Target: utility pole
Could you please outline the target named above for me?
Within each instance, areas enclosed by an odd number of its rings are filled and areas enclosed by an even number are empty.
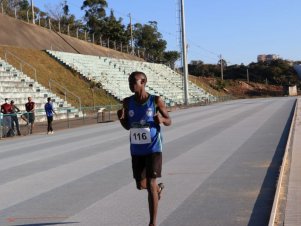
[[[223,81],[223,60],[222,55],[220,55],[220,59],[221,73],[221,78]]]
[[[27,21],[29,24],[29,9],[28,9],[26,14],[27,16]]]
[[[247,67],[247,81],[249,84],[249,72]]]
[[[185,105],[188,105],[189,103],[188,84],[188,74],[187,55],[186,42],[185,25],[184,6],[184,0],[180,0],[181,2],[181,8],[180,6],[181,12],[181,27],[182,51],[182,57],[183,65],[184,83],[184,101]]]
[[[32,14],[32,23],[35,24],[35,20],[34,9],[34,5],[33,0],[31,0]]]
[[[131,43],[131,53],[132,55],[134,51],[132,50],[134,50],[133,45],[133,39],[132,24],[132,20],[130,12],[129,15],[128,14],[130,21],[130,29]]]

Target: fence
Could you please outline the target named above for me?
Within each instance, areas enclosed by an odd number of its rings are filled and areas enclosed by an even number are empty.
[[[108,122],[117,120],[117,109],[121,108],[121,105],[105,105],[107,106],[82,107],[82,111],[74,117],[74,113],[71,108],[55,109],[58,114],[54,116],[53,126],[54,130],[59,130],[69,128],[74,128],[85,125],[100,123]],[[12,117],[17,117],[21,135],[23,136],[30,135],[31,127],[30,123],[26,123],[24,119],[28,119],[32,113],[28,112],[21,112],[23,113],[8,114],[4,114],[0,113],[0,139],[3,138],[15,136],[18,134],[17,127],[16,125],[13,125]],[[43,110],[36,110],[35,115],[35,121],[32,133],[40,133],[47,132],[47,120],[46,115]]]
[[[152,59],[151,55],[145,52],[145,49],[141,48],[135,48],[134,46],[120,42],[121,41],[112,40],[108,38],[103,38],[99,35],[96,36],[95,33],[89,34],[82,25],[71,24],[65,23],[59,20],[56,20],[47,16],[41,17],[39,14],[35,14],[34,24],[38,26],[43,27],[58,33],[59,34],[64,34],[82,40],[108,48],[125,53],[134,55],[140,58],[147,59]],[[19,11],[19,9],[15,7],[11,8],[9,7],[4,7],[0,0],[0,13],[5,14],[8,16],[24,21],[28,23],[33,23],[31,10],[29,8],[26,12],[22,11]],[[58,49],[52,44],[51,49],[55,50],[60,51],[60,49]]]
[[[62,109],[58,108],[54,110],[57,112],[61,112],[57,115],[58,116],[54,115],[53,128],[55,131],[70,128],[74,128],[82,126],[87,125],[110,122],[118,120],[117,115],[117,110],[123,106],[121,105],[103,105],[105,106],[86,107],[82,107],[81,114],[78,114],[75,118],[70,108],[66,108]],[[17,135],[18,131],[16,130],[16,126],[12,126],[12,116],[16,116],[19,122],[21,135],[23,136],[30,135],[31,125],[26,123],[22,118],[22,116],[28,118],[31,113],[23,112],[24,113],[12,114],[4,114],[0,113],[0,139]],[[37,110],[35,114],[36,122],[34,123],[33,134],[42,133],[46,134],[47,130],[47,123],[46,116],[43,110]],[[228,101],[234,98],[230,96],[220,97],[214,101],[209,99],[200,103],[195,104],[187,106],[180,105],[176,106],[167,106],[168,111],[174,111],[178,109],[190,107],[203,105],[207,105],[218,102]]]

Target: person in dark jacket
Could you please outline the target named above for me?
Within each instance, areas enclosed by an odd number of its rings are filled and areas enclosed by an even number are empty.
[[[21,112],[20,111],[20,109],[14,104],[14,100],[11,100],[10,104],[11,106],[11,120],[12,130],[14,130],[16,126],[17,133],[20,137],[21,134],[19,124],[17,113]]]

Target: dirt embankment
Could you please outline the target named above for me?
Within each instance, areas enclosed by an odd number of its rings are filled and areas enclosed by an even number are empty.
[[[135,56],[123,53],[84,41],[35,25],[4,15],[0,14],[0,45],[3,52],[7,49],[13,52],[19,56],[24,60],[41,69],[39,72],[39,79],[42,84],[47,87],[47,82],[49,78],[49,74],[59,74],[61,78],[64,73],[62,68],[56,71],[54,70],[57,66],[53,60],[49,60],[45,53],[40,53],[35,50],[53,49],[54,50],[92,55],[105,56],[124,59],[135,60],[143,60]],[[191,75],[190,80],[206,90],[216,96],[227,95],[232,95],[239,98],[245,98],[255,96],[279,96],[283,95],[284,91],[282,87],[278,86],[267,85],[249,82],[226,80],[222,81],[216,78],[195,77]],[[107,101],[99,100],[100,104]],[[74,89],[69,87],[72,92]],[[25,48],[29,50],[21,50]],[[91,101],[86,104],[91,104]]]
[[[77,53],[92,55],[105,56],[124,59],[139,60],[143,60],[135,56],[117,51],[94,44],[66,35],[41,27],[37,25],[27,23],[23,21],[4,15],[0,14],[0,45],[5,45],[26,48],[41,50],[51,49],[61,51]]]
[[[218,78],[204,77],[202,77],[198,79],[203,83],[207,84],[207,86],[209,86],[220,93],[220,95],[231,95],[238,98],[243,98],[272,96],[281,96],[285,95],[285,91],[283,87],[284,86],[278,86],[266,84],[251,82],[242,81],[236,80],[226,80],[222,81]]]

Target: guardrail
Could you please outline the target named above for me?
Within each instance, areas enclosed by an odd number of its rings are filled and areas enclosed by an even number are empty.
[[[283,187],[284,173],[288,167],[287,162],[289,158],[289,151],[292,140],[294,127],[295,127],[296,113],[297,115],[298,100],[296,100],[294,108],[294,111],[292,120],[288,137],[282,162],[278,181],[273,203],[272,210],[271,212],[268,226],[271,226],[280,225],[280,222],[277,223],[276,220],[279,210],[278,208],[280,204],[280,195],[282,191]]]
[[[65,101],[67,101],[67,92],[71,94],[73,96],[78,99],[79,105],[79,111],[83,110],[82,109],[81,102],[81,98],[72,92],[68,90],[65,86],[63,86],[57,82],[51,79],[49,79],[49,88],[52,93],[52,89],[51,84],[53,83],[57,86],[63,89],[64,91]]]
[[[117,120],[117,116],[116,111],[122,107],[122,105],[101,105],[103,106],[87,107],[82,107],[82,111],[81,115],[77,115],[73,108],[57,108],[53,109],[58,113],[54,117],[53,125],[54,129],[59,128],[57,129],[73,128],[85,125],[113,121]],[[30,135],[30,124],[28,124],[22,120],[23,114],[25,118],[29,118],[30,112],[20,112],[12,114],[6,114],[0,113],[0,139],[7,137],[13,136],[17,135],[16,126],[14,126],[14,130],[12,132],[12,116],[17,116],[20,128],[21,134],[22,136]],[[32,133],[37,133],[46,132],[47,126],[47,120],[45,112],[42,108],[35,111],[35,119],[36,119],[34,128]],[[41,118],[43,119],[41,122]]]
[[[2,139],[4,137],[9,137],[14,136],[18,134],[20,130],[20,125],[19,118],[28,121],[30,117],[30,114],[34,114],[31,112],[20,112],[16,113],[6,114],[0,113],[0,139]],[[29,134],[30,134],[30,128],[28,122],[26,125],[26,133]]]
[[[38,82],[37,77],[36,69],[30,64],[26,62],[14,54],[9,51],[6,50],[5,53],[5,61],[8,62],[9,62],[8,59],[8,55],[11,55],[12,56],[19,61],[20,67],[19,71],[20,70],[22,73],[23,71],[23,65],[26,65],[30,67],[34,72],[34,77],[36,82]]]
[[[90,107],[81,107],[81,114],[77,116],[75,111],[74,113],[74,108],[62,107],[53,109],[59,114],[54,116],[53,124],[54,130],[59,129],[73,128],[85,125],[108,122],[118,120],[116,113],[118,109],[122,108],[122,103],[117,105],[102,105]],[[35,116],[36,120],[34,129],[33,133],[41,133],[45,132],[46,135],[47,125],[46,115],[43,109],[38,109],[35,111],[36,115]],[[173,111],[182,108],[192,107],[196,106],[207,105],[218,102],[216,101],[205,101],[207,102],[193,104],[188,106],[181,105],[171,106],[167,106],[167,111]],[[30,135],[30,130],[29,126],[22,121],[20,121],[20,129],[22,135]],[[0,139],[4,137],[5,129],[3,125],[3,118],[4,114],[0,113]],[[225,101],[233,98],[226,97],[218,101]],[[45,119],[41,122],[37,122],[41,117]],[[27,112],[21,112],[23,113],[18,113],[18,117],[23,114]],[[5,115],[9,117],[9,114]]]

